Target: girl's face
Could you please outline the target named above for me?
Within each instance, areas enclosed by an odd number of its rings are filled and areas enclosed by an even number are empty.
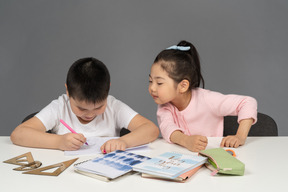
[[[73,112],[77,117],[81,123],[86,124],[90,122],[98,115],[99,115],[103,114],[106,108],[107,104],[107,99],[102,102],[96,103],[88,103],[85,101],[80,101],[71,97],[69,97],[71,108]]]
[[[149,77],[149,92],[152,97],[157,104],[164,104],[169,102],[173,102],[173,101],[177,96],[177,87],[175,84],[174,80],[169,77],[167,72],[162,68],[160,63],[166,61],[159,61],[161,62],[154,63],[151,68],[151,71]]]

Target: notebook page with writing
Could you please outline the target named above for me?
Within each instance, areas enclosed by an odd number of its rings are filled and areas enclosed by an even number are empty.
[[[66,156],[74,156],[89,155],[98,154],[102,153],[100,149],[101,146],[107,141],[113,139],[117,139],[120,137],[88,137],[87,139],[87,143],[90,145],[83,145],[79,150],[73,151],[65,151],[64,154]],[[127,152],[127,150],[133,152],[145,150],[149,150],[148,143],[147,145],[143,145],[130,148],[126,149]]]

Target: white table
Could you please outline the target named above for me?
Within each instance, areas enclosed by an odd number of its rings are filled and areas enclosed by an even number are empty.
[[[64,152],[57,150],[39,149],[23,147],[13,145],[8,136],[0,136],[0,144],[1,148],[0,159],[0,173],[1,191],[6,192],[28,191],[32,192],[36,191],[47,192],[59,191],[64,192],[84,192],[97,191],[114,192],[118,191],[129,192],[136,192],[161,191],[165,192],[169,191],[173,192],[182,191],[207,191],[236,192],[259,191],[263,192],[288,191],[288,167],[287,163],[288,155],[288,137],[252,137],[248,138],[245,145],[233,150],[237,153],[237,158],[243,162],[246,167],[244,176],[210,176],[211,171],[203,167],[185,183],[180,183],[158,180],[141,178],[139,174],[127,175],[110,182],[105,182],[75,173],[72,165],[57,177],[51,176],[27,175],[17,171],[11,170],[19,166],[1,162],[23,154],[27,152],[31,152],[35,160],[39,160],[43,163],[42,167],[54,164],[72,159],[77,157],[64,156]],[[181,147],[173,144],[169,144],[161,139],[150,144],[151,150],[142,152],[142,154],[152,157],[167,151],[175,151],[188,154],[193,153]],[[214,148],[218,147],[222,138],[209,138],[209,143],[207,148]],[[95,156],[81,156],[75,163],[95,157]]]

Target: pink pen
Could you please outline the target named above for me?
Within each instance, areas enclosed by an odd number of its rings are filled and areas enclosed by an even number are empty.
[[[60,122],[68,129],[73,133],[78,133],[76,132],[65,122],[61,119],[60,118]],[[87,144],[89,143],[85,142],[86,145],[89,145]]]

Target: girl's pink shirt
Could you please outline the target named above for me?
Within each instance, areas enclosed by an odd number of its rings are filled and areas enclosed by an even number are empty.
[[[210,137],[223,137],[223,128],[224,116],[238,116],[238,122],[244,119],[253,118],[254,120],[253,124],[255,124],[257,120],[257,101],[253,98],[248,96],[234,95],[224,95],[220,93],[200,88],[192,89],[192,97],[190,102],[186,108],[182,111],[179,111],[175,106],[170,103],[164,104],[158,106],[157,115],[158,124],[160,128],[163,138],[167,141],[171,143],[170,136],[174,131],[178,130],[182,131],[185,135],[200,135]]]

